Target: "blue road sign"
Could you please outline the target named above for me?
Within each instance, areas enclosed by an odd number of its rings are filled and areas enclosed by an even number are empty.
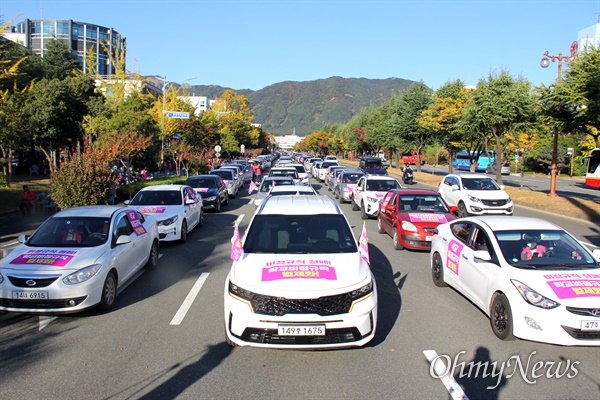
[[[167,118],[185,119],[189,119],[189,114],[188,112],[184,112],[168,111],[167,116],[169,117]]]

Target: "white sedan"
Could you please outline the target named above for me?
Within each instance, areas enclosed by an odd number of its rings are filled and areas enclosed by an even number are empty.
[[[439,226],[433,238],[430,256],[433,283],[437,286],[450,285],[483,311],[490,319],[492,332],[503,341],[515,338],[562,345],[600,346],[600,248],[591,252],[575,238],[560,227],[541,219],[503,216],[464,217]]]
[[[67,313],[79,311],[97,305],[103,309],[110,309],[115,303],[118,290],[139,275],[138,271],[143,267],[153,269],[157,266],[159,242],[157,224],[153,217],[148,217],[131,208],[114,206],[89,206],[64,210],[49,218],[29,238],[24,235],[18,238],[22,244],[0,260],[0,310],[30,313]]]
[[[187,240],[188,233],[197,226],[203,226],[204,222],[204,209],[201,196],[194,191],[189,185],[171,185],[165,184],[145,187],[139,191],[131,201],[127,201],[124,203],[146,215],[154,216],[158,221],[158,225],[159,237],[161,241],[173,241],[178,240],[183,243]]]

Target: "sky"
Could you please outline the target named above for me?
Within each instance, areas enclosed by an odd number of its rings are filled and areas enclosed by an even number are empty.
[[[422,82],[434,90],[447,83],[459,79],[467,85],[476,85],[479,80],[503,71],[528,80],[534,85],[551,84],[557,77],[558,61],[544,69],[539,66],[545,51],[552,55],[567,54],[579,31],[600,22],[600,0],[292,0],[0,0],[1,21],[32,19],[69,19],[113,28],[127,38],[127,67],[130,72],[167,77],[167,81],[195,85],[218,85],[236,90],[245,89],[257,90],[283,81],[310,81],[332,77],[381,79],[398,78]]]

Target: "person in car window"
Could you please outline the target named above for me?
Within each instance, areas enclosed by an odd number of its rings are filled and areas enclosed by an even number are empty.
[[[521,259],[524,260],[531,260],[534,256],[537,257],[543,257],[546,252],[546,247],[542,245],[535,242],[528,242],[526,247],[525,247],[521,253]]]

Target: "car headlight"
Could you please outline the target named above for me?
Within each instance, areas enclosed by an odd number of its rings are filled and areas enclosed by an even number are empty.
[[[476,203],[481,203],[481,200],[478,198],[474,196],[470,195],[468,195],[469,200]]]
[[[355,290],[351,292],[350,293],[351,300],[357,300],[369,295],[373,292],[373,281],[372,281],[358,289]]]
[[[62,280],[65,284],[69,285],[78,284],[86,281],[92,278],[100,270],[101,266],[100,264],[95,264],[81,269],[69,275]]]
[[[379,201],[376,197],[366,196],[367,201],[372,202],[377,202]]]
[[[245,300],[251,301],[254,297],[254,293],[234,284],[230,281],[229,284],[229,293],[238,297]]]
[[[215,196],[210,196],[212,197],[208,197],[204,198],[204,200],[209,201],[215,201],[217,197]]]
[[[176,215],[172,217],[167,219],[158,221],[158,225],[160,226],[161,225],[166,226],[170,225],[174,223],[178,220],[178,216]]]
[[[511,280],[525,301],[532,305],[542,308],[547,309],[552,309],[560,306],[560,304],[550,299],[543,296],[532,289],[523,283],[516,280]]]
[[[402,221],[402,229],[408,231],[417,232],[418,230],[414,224],[408,221]]]
[[[507,204],[513,203],[512,202],[512,198],[510,197],[509,196],[507,200]]]

